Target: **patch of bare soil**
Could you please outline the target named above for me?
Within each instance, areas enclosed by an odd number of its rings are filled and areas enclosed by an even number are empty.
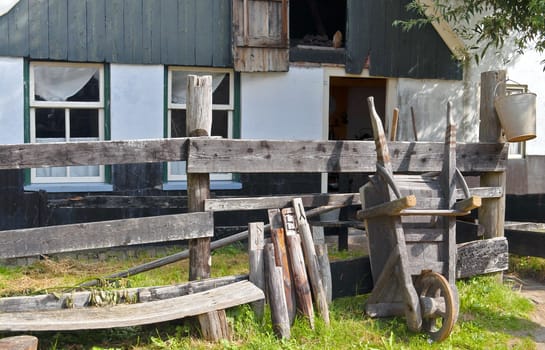
[[[535,309],[531,316],[531,321],[541,326],[531,331],[531,335],[536,343],[536,350],[545,350],[545,284],[528,279],[523,280],[518,280],[518,288],[523,296],[532,301],[535,305]]]

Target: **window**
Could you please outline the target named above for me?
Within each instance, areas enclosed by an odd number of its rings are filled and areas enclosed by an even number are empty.
[[[220,136],[226,138],[233,138],[234,86],[234,75],[232,71],[223,69],[216,69],[210,68],[205,70],[193,68],[170,67],[168,70],[168,90],[167,94],[168,102],[168,108],[166,126],[166,136],[171,138],[182,137],[186,137],[186,101],[187,75],[212,75],[212,88],[213,92],[212,101],[212,125],[211,136]],[[185,162],[181,161],[179,162],[169,162],[167,168],[167,181],[187,181]],[[232,174],[211,174],[211,180],[232,180]]]
[[[28,141],[33,143],[93,141],[105,139],[105,123],[104,108],[105,104],[104,79],[104,66],[99,64],[82,64],[43,62],[31,62],[29,69],[29,126]],[[34,184],[55,183],[96,183],[105,181],[105,166],[77,166],[30,169],[30,182]]]
[[[508,158],[515,159],[525,158],[526,146],[526,141],[520,142],[509,142]],[[506,84],[506,94],[509,95],[515,93],[528,93],[528,86],[519,84]]]

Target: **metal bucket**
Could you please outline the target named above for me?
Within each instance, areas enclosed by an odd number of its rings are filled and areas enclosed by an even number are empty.
[[[496,97],[494,103],[498,116],[506,137],[509,142],[520,142],[532,139],[536,137],[536,93],[517,93],[500,97]]]

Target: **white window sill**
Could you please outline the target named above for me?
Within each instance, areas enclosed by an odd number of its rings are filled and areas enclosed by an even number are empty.
[[[24,186],[24,191],[38,191],[43,190],[47,192],[53,193],[72,192],[109,192],[113,191],[113,185],[104,183],[37,183]]]
[[[225,180],[214,180],[210,182],[210,190],[237,190],[242,189],[242,185],[240,182]],[[187,190],[187,181],[170,181],[163,184],[162,189],[166,191],[171,190]]]

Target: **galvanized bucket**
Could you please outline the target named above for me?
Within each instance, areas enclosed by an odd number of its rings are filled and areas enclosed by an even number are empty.
[[[520,142],[532,139],[536,137],[536,93],[525,92],[523,93],[516,93],[495,98],[494,104],[503,129],[506,137],[509,142]]]

